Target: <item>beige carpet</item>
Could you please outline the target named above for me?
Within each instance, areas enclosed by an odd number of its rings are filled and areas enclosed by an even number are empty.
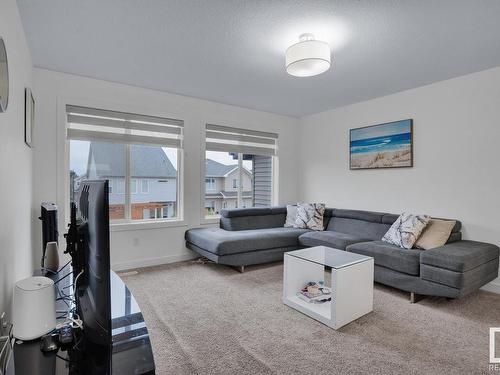
[[[158,374],[468,374],[489,373],[489,326],[500,326],[500,295],[481,291],[461,300],[448,301],[440,298],[427,298],[414,305],[409,303],[408,294],[376,284],[373,312],[336,331],[282,304],[282,264],[251,267],[243,274],[224,266],[184,262],[164,266],[141,269],[137,275],[122,276],[142,308],[151,335]]]

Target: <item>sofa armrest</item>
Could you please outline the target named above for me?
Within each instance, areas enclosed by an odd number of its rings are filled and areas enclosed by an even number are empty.
[[[221,211],[220,224],[220,228],[230,231],[261,229],[280,227],[284,226],[286,215],[286,207],[266,207],[264,208],[251,208],[229,209],[225,209]]]
[[[500,251],[499,247],[493,244],[466,240],[462,240],[446,244],[443,246],[428,250],[422,251],[420,258],[420,263],[436,267],[450,270],[458,272],[465,272],[475,268],[492,260],[498,259]]]

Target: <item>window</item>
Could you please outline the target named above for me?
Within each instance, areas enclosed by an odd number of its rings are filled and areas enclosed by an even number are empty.
[[[125,183],[124,178],[120,178],[120,179],[115,180],[116,192],[116,194],[124,194],[125,190]]]
[[[206,191],[212,191],[216,190],[216,182],[215,178],[206,178],[205,181],[205,185]]]
[[[121,172],[121,166],[116,161],[125,159],[125,148],[121,145],[112,143],[77,140],[70,140],[69,150],[70,156],[70,201],[78,204],[81,186],[80,184],[86,180],[109,180],[111,189],[109,189],[109,214],[110,220],[121,220],[125,219],[125,208],[126,202],[124,193],[119,194],[119,189],[123,184],[123,178],[117,177]],[[96,156],[101,150],[105,150],[105,155],[113,155],[113,158],[107,157]],[[115,184],[115,189],[112,188]]]
[[[174,204],[170,203],[169,204],[162,206],[162,218],[168,218],[173,216],[173,205]]]
[[[205,197],[205,217],[212,217],[218,214],[219,209],[245,207],[260,207],[271,206],[273,202],[273,160],[277,153],[277,134],[232,128],[207,124],[206,129],[206,148],[205,181],[206,188]],[[208,189],[208,180],[220,178],[222,182],[214,191]],[[211,209],[213,200],[215,208]]]
[[[213,200],[209,200],[211,201],[205,201],[205,205],[206,215],[214,215],[216,214],[215,201]]]
[[[145,179],[142,179],[141,182],[141,193],[145,194],[149,193],[149,180]]]
[[[143,218],[144,220],[157,219],[164,218],[168,218],[168,216],[164,216],[163,211],[164,213],[164,209],[162,205],[161,207],[148,208],[144,208],[143,211]]]
[[[183,121],[71,106],[67,106],[68,134],[70,149],[70,197],[72,201],[78,201],[79,187],[82,181],[89,179],[106,179],[110,181],[109,187],[110,219],[114,221],[123,221],[169,219],[180,218],[179,180],[181,175],[179,170],[182,146]]]

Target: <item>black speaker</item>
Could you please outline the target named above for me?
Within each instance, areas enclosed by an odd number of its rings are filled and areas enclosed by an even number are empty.
[[[43,202],[41,205],[41,215],[39,218],[42,222],[42,262],[41,266],[44,267],[44,262],[46,246],[48,242],[58,242],[58,229],[57,210],[57,206],[53,203]]]

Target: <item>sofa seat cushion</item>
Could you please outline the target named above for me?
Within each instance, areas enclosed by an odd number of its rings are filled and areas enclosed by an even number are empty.
[[[384,267],[411,275],[419,276],[420,268],[420,255],[423,250],[411,249],[403,249],[382,241],[374,241],[370,242],[366,242],[353,244],[347,247],[347,251],[373,257],[376,265]]]
[[[457,241],[458,242],[449,243],[443,246],[421,252],[421,263],[432,266],[459,272],[466,272],[488,262],[499,258],[499,247],[493,244],[467,240]]]
[[[229,231],[219,228],[197,228],[186,231],[185,240],[200,248],[218,255],[226,255],[240,253],[257,250],[263,250],[283,247],[298,246],[298,237],[309,230],[290,228],[278,227],[280,228],[273,228],[249,230]]]
[[[314,231],[312,232],[304,233],[299,237],[299,241],[300,245],[305,246],[311,247],[316,246],[326,246],[338,249],[345,250],[347,246],[356,243],[369,241],[369,239],[364,239],[358,236],[339,232],[331,231]]]

